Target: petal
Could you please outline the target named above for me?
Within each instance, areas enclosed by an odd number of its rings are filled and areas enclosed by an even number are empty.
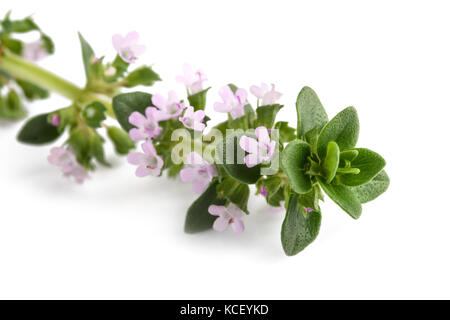
[[[258,158],[256,154],[250,154],[244,157],[244,161],[246,165],[248,168],[252,168],[259,164]]]
[[[116,51],[120,51],[122,47],[123,41],[124,43],[124,38],[119,34],[115,34],[114,36],[113,34],[112,40],[113,46]]]
[[[270,139],[267,128],[262,126],[255,129],[255,133],[258,138],[258,141],[259,143],[268,144],[270,143]]]
[[[193,191],[198,194],[202,194],[207,188],[209,184],[209,182],[208,180],[200,179],[195,179],[193,182]]]
[[[255,85],[254,85],[250,87],[250,91],[253,95],[259,99],[262,99],[264,97],[264,93],[262,92],[261,88]]]
[[[205,128],[206,127],[204,123],[200,122],[194,122],[193,129],[195,131],[203,131]]]
[[[145,166],[139,166],[136,170],[135,175],[138,177],[145,177],[149,175],[150,175],[151,171]]]
[[[222,113],[230,112],[232,110],[232,106],[231,105],[226,103],[216,102],[214,105],[214,110],[217,112],[224,112]]]
[[[232,224],[231,225],[232,228],[235,233],[242,233],[245,229],[244,222],[240,219],[238,220],[234,220]]]
[[[242,136],[239,142],[240,147],[247,152],[252,153],[253,153],[257,152],[258,148],[258,142],[253,138],[246,136]]]
[[[146,157],[143,153],[137,152],[132,152],[128,155],[127,159],[130,164],[136,165],[140,165],[144,163],[145,163]]]
[[[149,140],[144,143],[143,143],[141,147],[145,154],[152,156],[158,155],[157,154],[157,153],[151,140]]]
[[[147,119],[146,119],[144,115],[138,112],[133,112],[129,117],[128,122],[129,120],[129,123],[137,127],[139,127],[143,126]]]
[[[165,110],[166,108],[167,101],[166,100],[161,94],[154,94],[152,97],[152,102],[154,106],[155,106],[161,110]]]
[[[180,172],[180,177],[183,182],[189,182],[193,181],[194,178],[196,174],[196,170],[190,167],[186,167],[188,168],[183,168]]]
[[[245,105],[241,104],[231,110],[230,114],[232,118],[232,119],[236,119],[241,117],[245,115],[245,114],[243,106]]]
[[[242,217],[243,213],[243,212],[238,206],[233,203],[230,203],[227,207],[227,211],[233,219],[239,219]]]
[[[205,115],[205,112],[203,110],[199,110],[195,112],[193,116],[194,120],[200,122],[204,119]]]
[[[245,89],[239,88],[236,92],[236,97],[239,97],[240,102],[245,105],[247,102],[247,98],[248,94],[246,90]]]
[[[133,44],[138,42],[139,40],[139,35],[137,31],[131,31],[126,35],[125,40],[127,43],[128,44]]]
[[[216,216],[220,216],[224,214],[226,209],[224,206],[211,205],[210,207],[209,205],[208,211],[211,215]]]
[[[129,131],[129,135],[132,140],[136,142],[139,141],[143,140],[147,138],[147,135],[146,135],[141,131],[138,129],[134,128]]]
[[[220,217],[216,219],[213,225],[213,228],[215,231],[222,232],[226,230],[229,224],[229,221],[226,219]]]
[[[131,48],[131,49],[134,54],[134,56],[140,56],[145,53],[146,49],[146,46],[144,45],[133,45]]]
[[[234,95],[230,87],[228,85],[223,87],[219,90],[219,94],[221,98],[222,98],[224,102],[229,102],[233,100]]]

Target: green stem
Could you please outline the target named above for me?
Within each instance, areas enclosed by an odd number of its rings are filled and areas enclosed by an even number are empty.
[[[9,52],[5,52],[0,57],[0,70],[3,71],[13,78],[29,82],[49,91],[57,93],[73,101],[88,103],[94,101],[99,101],[106,106],[108,114],[114,117],[114,113],[110,102],[104,101],[94,94],[85,91],[74,84],[38,66],[23,59],[19,56]]]

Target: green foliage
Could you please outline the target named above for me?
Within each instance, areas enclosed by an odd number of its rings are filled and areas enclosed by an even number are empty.
[[[72,148],[77,156],[77,161],[86,168],[91,169],[95,168],[92,162],[93,159],[106,166],[109,166],[108,162],[105,159],[103,144],[105,140],[99,136],[95,131],[86,127],[77,127],[71,130],[69,138],[67,142]]]
[[[113,142],[115,149],[116,152],[121,155],[126,155],[132,150],[135,148],[135,143],[130,139],[129,134],[120,128],[112,126],[108,126],[107,129],[107,134],[111,141]]]
[[[335,176],[339,166],[340,152],[339,147],[336,142],[332,141],[328,143],[327,152],[325,159],[323,160],[322,167],[322,173],[325,179],[327,184],[331,183]]]
[[[130,131],[133,127],[129,122],[129,117],[132,113],[136,111],[145,114],[146,107],[153,106],[151,101],[152,95],[147,93],[139,92],[135,92],[131,93],[121,94],[114,97],[113,102],[113,109],[115,113],[116,117],[122,128],[126,131]]]
[[[145,66],[143,66],[129,73],[124,79],[124,86],[128,88],[134,87],[140,85],[147,86],[151,86],[157,81],[161,81],[161,79],[157,73],[153,71],[151,67]]]
[[[378,154],[368,149],[360,148],[355,149],[358,153],[357,157],[351,161],[351,167],[359,169],[359,174],[345,174],[340,176],[340,182],[345,185],[350,186],[359,186],[364,184],[370,181],[382,171],[386,164],[385,160]]]
[[[16,83],[19,85],[23,92],[26,98],[30,100],[43,99],[45,99],[49,97],[49,93],[48,91],[37,86],[32,83],[25,81],[20,80],[16,80]]]
[[[348,107],[338,114],[324,126],[320,133],[317,143],[317,151],[320,158],[325,157],[327,148],[329,142],[333,141],[337,143],[341,151],[343,151],[354,148],[357,142],[359,134],[359,122],[356,109],[352,107]]]
[[[306,172],[307,170],[308,158],[311,152],[311,146],[307,143],[303,141],[299,140],[294,140],[288,144],[281,154],[281,167],[286,175],[289,181],[292,190],[299,194],[303,194],[307,193],[311,190],[312,186],[311,180],[310,176]]]
[[[93,128],[99,128],[101,125],[102,121],[106,120],[106,116],[105,113],[107,109],[106,108],[103,104],[97,101],[95,101],[90,104],[83,109],[82,114],[86,124],[90,127]]]
[[[27,113],[18,95],[14,90],[10,90],[4,98],[0,93],[0,118],[11,120],[17,120],[22,119],[26,117]]]
[[[247,184],[244,184],[230,177],[225,177],[227,178],[223,179],[217,187],[217,192],[219,197],[225,199],[239,207],[243,211],[248,214],[249,213],[247,207],[248,202],[250,193],[250,190]]]
[[[214,205],[219,205],[217,206],[225,205],[226,201],[227,200],[219,198],[216,191],[218,182],[217,181],[213,181],[205,192],[192,204],[188,210],[185,222],[185,226],[184,228],[185,232],[191,234],[205,231],[211,229],[214,222],[217,217],[211,215],[208,211],[209,206]]]
[[[343,185],[329,184],[322,178],[319,176],[318,181],[320,185],[326,194],[337,204],[354,219],[358,219],[361,215],[362,211],[361,203],[353,190],[349,187]]]
[[[256,123],[256,127],[263,126],[269,129],[271,129],[274,125],[275,120],[278,113],[283,107],[283,106],[278,104],[274,104],[272,105],[262,106],[257,108],[256,110],[257,118]]]
[[[95,57],[95,55],[94,51],[90,45],[81,34],[82,33],[78,33],[79,39],[81,44],[82,56],[83,63],[86,76],[87,79],[89,79],[91,75],[91,66],[92,62]]]
[[[286,143],[291,141],[295,139],[296,137],[295,129],[290,127],[289,128],[288,122],[285,122],[281,121],[276,123],[274,127],[275,129],[279,130],[279,140],[281,144]]]
[[[195,94],[191,95],[188,96],[188,100],[190,104],[194,109],[195,111],[200,110],[204,110],[206,106],[207,92],[212,88],[208,88]]]
[[[298,121],[297,132],[298,138],[304,137],[307,132],[315,128],[321,128],[328,122],[328,118],[327,114],[315,92],[309,87],[304,87],[300,92],[298,96],[296,104]]]
[[[269,205],[273,207],[281,207],[281,201],[285,201],[286,182],[282,178],[278,176],[267,176],[269,177],[264,177],[259,180],[256,185],[257,187],[257,194],[261,194],[261,188],[264,187],[267,193],[266,200]]]
[[[369,182],[363,185],[357,187],[351,188],[351,189],[357,198],[361,203],[366,203],[374,200],[382,194],[388,189],[390,182],[389,178],[386,172],[383,170],[374,178]]]
[[[50,143],[54,141],[59,138],[61,134],[60,130],[56,127],[50,124],[48,120],[49,114],[42,114],[32,118],[28,120],[20,131],[17,138],[20,142],[28,144],[36,145],[40,145]]]
[[[247,167],[244,161],[245,151],[240,147],[239,143],[240,139],[244,134],[243,132],[237,132],[227,136],[222,142],[217,145],[216,150],[216,154],[218,158],[222,161],[222,166],[230,176],[239,181],[246,184],[255,184],[260,177],[260,165],[250,168]]]
[[[302,251],[316,239],[319,233],[321,222],[321,213],[315,211],[309,212],[304,211],[298,201],[298,195],[291,195],[288,206],[284,222],[283,222],[281,234],[281,242],[286,255],[293,256]]]

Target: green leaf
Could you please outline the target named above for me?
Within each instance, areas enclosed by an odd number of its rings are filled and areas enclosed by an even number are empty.
[[[43,33],[41,33],[41,39],[43,43],[43,47],[49,54],[53,54],[55,50],[53,41],[52,40],[49,36]]]
[[[97,128],[101,127],[101,122],[107,119],[105,113],[107,109],[103,104],[97,101],[95,101],[90,104],[83,109],[82,114],[83,117],[87,125],[92,128]]]
[[[207,92],[212,88],[208,88],[204,90],[192,95],[189,95],[188,98],[190,104],[194,109],[195,111],[200,110],[204,110],[206,106],[206,104]]]
[[[339,166],[340,152],[339,147],[334,141],[330,141],[327,148],[327,153],[325,159],[323,160],[322,167],[322,174],[326,180],[326,183],[331,183],[335,176],[338,168]]]
[[[110,166],[110,164],[105,160],[105,156],[103,144],[104,144],[104,140],[101,136],[96,133],[89,135],[89,155],[93,157],[101,164],[105,166]]]
[[[20,80],[16,80],[16,82],[21,88],[26,98],[30,100],[43,99],[45,99],[49,97],[49,93],[48,91],[37,86],[32,83],[26,81]]]
[[[313,211],[309,213],[305,212],[305,215],[302,211],[302,208],[299,204],[298,199],[298,195],[291,195],[291,196],[285,218],[282,226],[281,239],[283,248],[287,256],[293,256],[302,251],[315,240],[318,236],[321,224],[321,215],[319,212]]]
[[[315,128],[321,128],[328,122],[328,118],[327,114],[315,92],[309,87],[304,87],[300,92],[298,96],[296,104],[297,110],[298,123],[297,132],[298,138],[304,137],[305,133]]]
[[[10,30],[11,32],[16,33],[25,33],[36,30],[39,30],[39,28],[35,23],[31,17],[27,17],[27,18],[21,20],[17,20],[11,21]]]
[[[260,169],[260,165],[250,168],[247,167],[244,161],[245,151],[241,149],[239,144],[240,138],[245,134],[242,132],[238,132],[227,136],[222,142],[217,144],[216,151],[217,157],[222,161],[222,165],[225,170],[230,176],[239,181],[246,184],[255,184],[261,176]],[[238,159],[237,157],[242,155],[243,156]]]
[[[288,144],[281,154],[281,166],[287,177],[291,186],[292,190],[299,194],[307,193],[311,190],[312,186],[310,177],[306,173],[307,166],[308,162],[308,158],[311,153],[311,146],[307,143],[303,141],[299,140],[294,140]]]
[[[340,153],[340,160],[349,161],[353,161],[358,155],[359,154],[357,150],[353,149],[354,150],[347,150]]]
[[[279,134],[280,142],[282,143],[286,143],[296,139],[295,129],[290,127],[289,128],[288,122],[286,122],[280,121],[275,124],[274,128],[278,130],[279,130]]]
[[[258,107],[256,110],[257,118],[256,125],[257,127],[262,126],[266,127],[267,129],[271,129],[273,126],[277,115],[283,106],[278,104],[272,104],[274,105],[269,105]]]
[[[28,144],[38,145],[45,144],[52,142],[59,138],[62,133],[54,126],[49,123],[48,118],[49,114],[42,114],[28,120],[19,133],[17,138],[20,142]]]
[[[22,41],[10,38],[5,38],[7,39],[2,39],[2,44],[12,52],[18,55],[22,55],[22,53],[24,45]]]
[[[153,71],[151,67],[145,66],[143,66],[131,72],[130,72],[124,80],[124,86],[128,88],[134,87],[140,85],[147,86],[151,86],[157,81],[161,81],[161,79],[158,74]]]
[[[25,118],[27,116],[27,112],[24,107],[20,100],[19,96],[17,94],[14,90],[10,90],[5,98],[0,95],[0,118],[11,120],[17,120]]]
[[[308,208],[310,208],[316,211],[320,212],[319,201],[319,200],[323,200],[323,196],[321,192],[321,190],[318,184],[315,184],[311,190],[311,191],[305,194],[302,194],[298,196],[298,200],[301,206]]]
[[[113,108],[117,119],[123,129],[128,132],[134,127],[130,124],[128,120],[130,115],[135,111],[144,114],[147,107],[152,106],[151,100],[153,95],[141,92],[133,92],[115,96],[113,99]]]
[[[361,203],[366,203],[376,199],[376,198],[382,194],[388,189],[390,182],[389,178],[386,172],[383,169],[376,177],[369,182],[363,185],[356,187],[351,188],[351,189]]]
[[[230,177],[228,177],[221,181],[217,188],[218,197],[226,199],[234,204],[247,214],[249,214],[247,206],[249,198],[250,192],[249,186],[238,181]]]
[[[91,78],[90,77],[91,71],[91,68],[90,70],[92,60],[95,56],[95,54],[91,46],[90,45],[81,34],[82,33],[78,33],[79,38],[81,45],[82,53],[82,57],[86,76],[87,79]]]
[[[107,134],[109,138],[110,138],[114,145],[115,149],[116,152],[121,155],[127,155],[131,150],[135,148],[135,143],[130,139],[129,134],[120,128],[112,126],[108,126],[107,129]]]
[[[359,186],[364,184],[370,181],[382,171],[386,164],[385,160],[378,154],[368,149],[362,148],[357,148],[354,150],[358,151],[358,155],[351,163],[352,168],[356,168],[360,170],[360,174],[345,174],[340,176],[340,182],[345,185],[350,186]]]
[[[213,223],[217,217],[213,216],[208,212],[208,208],[212,205],[216,205],[220,206],[225,205],[226,201],[227,200],[218,198],[217,192],[216,190],[218,181],[213,181],[205,192],[192,204],[188,210],[185,222],[185,232],[191,234],[200,232],[205,231],[212,228]]]
[[[353,218],[357,219],[361,216],[362,210],[361,204],[358,198],[353,190],[349,187],[343,185],[327,184],[323,178],[319,177],[318,178],[320,185],[326,194],[338,205]]]
[[[121,77],[128,71],[129,63],[125,62],[118,54],[115,59],[112,64],[112,65],[116,70],[116,71],[115,75],[111,78],[108,80],[112,81],[116,81],[119,78]]]
[[[266,200],[269,205],[275,207],[281,207],[280,201],[285,201],[285,194],[284,194],[286,183],[278,176],[267,176],[269,177],[262,178],[258,181],[256,185],[257,189],[257,194],[261,194],[261,188],[264,187],[267,193]]]
[[[326,150],[329,142],[334,141],[339,145],[339,149],[343,151],[354,148],[357,142],[359,133],[359,122],[357,112],[354,107],[348,107],[335,116],[332,120],[324,126],[320,133],[317,144],[317,150],[320,158],[322,159],[326,154]]]

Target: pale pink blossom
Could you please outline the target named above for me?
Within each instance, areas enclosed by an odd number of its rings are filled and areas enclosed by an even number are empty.
[[[153,105],[157,107],[161,112],[162,116],[165,120],[172,119],[177,119],[182,113],[185,108],[184,103],[180,102],[175,91],[169,91],[168,98],[166,98],[160,94],[156,94],[152,96],[152,101]]]
[[[53,126],[57,127],[59,126],[61,122],[60,120],[60,116],[57,114],[55,114],[51,116],[50,122]]]
[[[204,90],[203,86],[203,82],[207,81],[206,75],[200,70],[193,72],[193,71],[189,64],[184,64],[183,67],[183,73],[185,73],[181,76],[177,76],[176,79],[179,82],[184,84],[190,95],[193,95]]]
[[[224,102],[215,102],[214,107],[215,111],[219,112],[230,113],[232,119],[235,119],[244,116],[245,112],[244,111],[244,107],[247,103],[247,91],[244,89],[237,89],[236,94],[233,93],[229,86],[224,86],[219,90],[219,94],[223,101]]]
[[[247,167],[251,168],[261,163],[270,161],[275,152],[276,148],[276,141],[271,141],[267,128],[263,127],[259,127],[255,129],[255,133],[257,137],[257,140],[253,138],[246,136],[242,136],[239,142],[241,148],[250,154],[245,156],[244,160],[247,166]]]
[[[216,231],[221,232],[225,231],[230,224],[235,233],[239,233],[243,232],[245,228],[244,223],[242,219],[243,211],[231,202],[228,206],[221,206],[211,205],[208,209],[208,211],[211,215],[219,217],[215,221],[212,228]]]
[[[67,148],[61,147],[52,148],[48,157],[48,160],[50,164],[60,167],[62,172],[64,176],[68,177],[72,176],[78,184],[82,184],[87,177],[87,172],[84,167],[80,165],[77,161],[76,155],[72,148],[68,147]]]
[[[217,170],[215,166],[205,161],[198,153],[192,152],[187,156],[186,162],[187,166],[180,171],[180,177],[183,182],[192,182],[193,189],[196,193],[200,194],[204,192],[207,188],[210,183],[217,174]]]
[[[37,40],[37,41],[25,44],[24,49],[23,47],[22,55],[26,60],[35,62],[41,60],[49,55],[47,51],[44,47],[44,43],[43,43],[42,39]]]
[[[130,63],[134,63],[137,57],[141,55],[145,52],[145,46],[139,44],[139,34],[135,31],[129,33],[124,37],[119,34],[115,34],[112,39],[113,46],[119,55],[125,62]]]
[[[192,107],[188,107],[185,112],[183,116],[178,119],[183,123],[185,127],[191,129],[195,131],[202,131],[204,130],[206,126],[203,122],[204,116],[205,118],[205,113],[203,110],[199,110],[194,112],[194,108]]]
[[[283,95],[279,92],[275,91],[275,86],[273,83],[270,90],[268,85],[262,82],[260,87],[253,85],[250,89],[251,93],[255,96],[260,100],[260,105],[263,106],[275,104],[281,97]]]
[[[162,128],[158,125],[160,121],[164,120],[164,116],[159,110],[154,107],[148,107],[145,111],[145,116],[138,112],[134,112],[130,115],[129,119],[129,123],[135,126],[136,128],[131,129],[129,133],[132,140],[134,141],[138,141],[159,136],[162,132]]]
[[[158,155],[150,139],[141,145],[143,153],[139,152],[133,152],[128,155],[128,163],[138,166],[135,173],[137,177],[156,176],[160,175],[164,163],[162,158]]]
[[[268,192],[266,187],[265,186],[261,186],[260,189],[260,194],[264,196],[265,197],[269,196],[268,195]]]

